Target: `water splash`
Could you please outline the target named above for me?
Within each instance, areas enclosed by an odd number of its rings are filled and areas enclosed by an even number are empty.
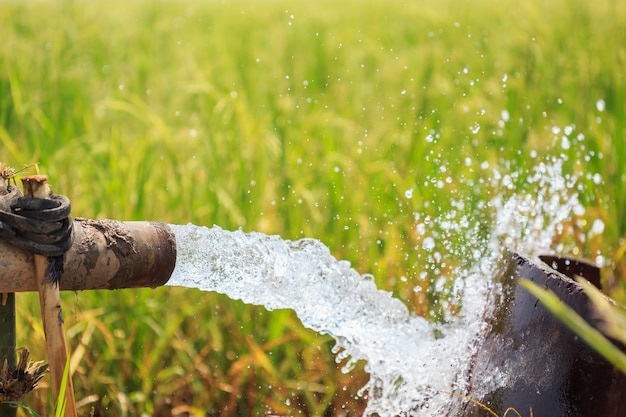
[[[478,236],[468,240],[481,245],[480,250],[463,248],[475,260],[470,267],[456,272],[455,284],[463,295],[463,311],[446,325],[436,325],[412,314],[402,302],[376,287],[371,276],[360,275],[345,261],[337,261],[322,243],[313,239],[286,241],[277,236],[188,225],[171,225],[177,240],[177,266],[168,284],[219,292],[248,303],[262,305],[269,309],[289,308],[295,311],[304,326],[333,337],[337,342],[335,349],[338,361],[349,358],[345,371],[349,371],[355,361],[366,360],[365,370],[372,376],[362,392],[367,391],[368,401],[367,415],[375,413],[380,416],[446,416],[451,392],[467,392],[467,365],[480,343],[486,317],[491,314],[492,298],[498,290],[489,278],[495,275],[503,243],[529,250],[538,247],[547,249],[565,221],[584,211],[574,191],[578,178],[563,175],[561,160],[536,165],[524,178],[534,188],[533,192],[517,194],[514,182],[520,175],[493,173],[494,188],[499,190],[494,198],[483,205],[494,210],[492,233],[486,239]],[[457,225],[465,233],[477,230],[470,225]],[[443,215],[437,222],[451,221]],[[494,374],[494,381],[507,379]]]
[[[337,341],[336,350],[342,358],[349,357],[350,361],[367,360],[366,369],[372,377],[365,389],[369,390],[369,411],[385,416],[428,407],[430,416],[439,407],[445,405],[445,399],[438,399],[440,392],[463,388],[459,373],[464,367],[473,351],[474,339],[480,331],[484,306],[482,301],[476,306],[466,306],[464,316],[459,318],[456,323],[445,328],[445,337],[435,338],[435,326],[423,318],[412,315],[401,301],[378,289],[370,277],[360,275],[345,261],[338,261],[332,257],[327,247],[313,239],[285,241],[276,236],[238,231],[226,231],[218,227],[208,228],[191,225],[182,226],[172,225],[178,247],[177,266],[168,284],[219,292],[248,303],[262,305],[269,309],[292,308],[306,327],[334,337]],[[472,294],[469,299],[484,300],[484,294]],[[481,287],[473,286],[474,291],[481,292]]]
[[[529,192],[520,192],[511,179],[511,175],[503,175],[495,170],[493,177],[496,182],[505,185],[509,192],[500,191],[491,201],[491,205],[497,214],[493,227],[493,235],[503,241],[505,245],[516,248],[529,256],[535,256],[540,253],[552,253],[555,236],[563,234],[565,224],[575,217],[584,215],[585,210],[579,200],[576,190],[579,179],[575,174],[567,174],[563,172],[563,160],[555,158],[548,162],[540,162],[531,168],[530,172],[522,177],[525,182],[531,186]],[[556,250],[562,252],[569,248],[560,247]]]

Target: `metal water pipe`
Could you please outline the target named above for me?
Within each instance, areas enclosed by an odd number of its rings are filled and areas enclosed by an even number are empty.
[[[127,222],[108,220],[94,220],[78,218],[73,222],[74,234],[74,241],[70,249],[65,253],[59,289],[76,291],[83,290],[137,288],[145,287],[154,288],[165,284],[173,272],[176,260],[176,244],[174,234],[166,223],[141,221]],[[37,286],[32,253],[0,240],[0,293],[8,293],[37,291]]]
[[[176,243],[174,234],[166,224],[158,222],[125,222],[109,220],[93,220],[78,218],[72,221],[73,239],[71,247],[64,253],[56,299],[50,307],[59,313],[58,323],[62,328],[61,308],[58,290],[78,291],[83,290],[137,288],[147,287],[154,288],[166,283],[174,270],[176,259]],[[0,293],[2,300],[0,307],[0,358],[6,357],[10,380],[25,381],[22,388],[7,397],[14,402],[30,391],[46,370],[47,366],[29,369],[16,369],[15,306],[14,292],[39,291],[41,300],[42,294],[38,274],[37,255],[0,239]],[[50,367],[53,388],[60,383],[63,364],[51,357],[51,347],[47,346],[50,366],[55,362],[56,371]],[[68,379],[67,399],[69,403],[65,416],[76,416],[71,379]],[[15,416],[15,410],[0,403],[0,415]],[[28,350],[22,350],[21,355],[20,365],[28,365]],[[67,354],[64,337],[61,350]],[[46,330],[46,343],[49,336]]]

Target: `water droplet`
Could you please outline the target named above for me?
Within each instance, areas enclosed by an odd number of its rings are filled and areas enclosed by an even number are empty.
[[[584,215],[585,213],[585,209],[582,205],[578,204],[576,204],[575,206],[574,204],[573,210],[572,210],[575,215],[580,216]]]
[[[411,188],[412,189],[408,189],[404,192],[404,196],[408,199],[411,199],[413,196],[413,189]]]
[[[604,266],[605,260],[604,262],[604,257],[602,255],[598,255],[597,257],[596,255],[595,261],[596,265],[600,267]]]
[[[595,219],[593,223],[590,232],[597,235],[602,234],[604,231],[605,226],[603,221],[599,219]]]
[[[603,112],[604,112],[606,105],[605,101],[602,99],[598,99],[596,102],[596,107],[598,111]]]
[[[422,245],[423,249],[427,251],[431,251],[434,249],[435,245],[435,240],[431,237],[426,237],[423,241]]]
[[[598,173],[597,173],[593,175],[593,180],[594,184],[598,185],[602,183],[602,176]]]
[[[568,136],[571,135],[574,129],[575,128],[571,125],[568,125],[564,127],[564,134]]]

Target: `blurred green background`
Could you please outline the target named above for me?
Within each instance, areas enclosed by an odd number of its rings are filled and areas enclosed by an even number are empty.
[[[485,204],[499,191],[493,184],[494,171],[513,174],[512,192],[533,193],[538,184],[525,181],[539,162],[559,158],[565,175],[578,177],[578,196],[587,211],[565,222],[552,247],[601,262],[612,297],[624,301],[626,148],[625,144],[626,4],[616,0],[581,1],[398,1],[138,1],[32,1],[0,3],[0,160],[15,167],[38,161],[56,191],[71,198],[74,216],[126,220],[159,220],[279,234],[285,238],[316,237],[329,246],[336,257],[349,260],[359,272],[374,274],[378,285],[404,300],[412,311],[438,321],[460,307],[451,285],[443,284],[488,237],[493,214]],[[75,293],[63,296],[79,412],[84,416],[255,416],[262,415],[359,416],[367,400],[355,394],[368,378],[361,366],[346,375],[335,362],[330,339],[304,329],[291,311],[268,312],[215,294],[176,288]],[[46,357],[37,294],[18,295],[18,344],[28,346],[35,359]],[[54,402],[45,385],[23,401],[43,415],[50,415]],[[454,210],[462,210],[471,224],[444,231],[435,219]],[[436,237],[443,265],[425,249],[418,225],[426,223]],[[590,231],[595,220],[604,222],[603,234]]]

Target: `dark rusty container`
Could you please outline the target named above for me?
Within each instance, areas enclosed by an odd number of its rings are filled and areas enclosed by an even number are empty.
[[[547,311],[538,300],[519,284],[519,278],[525,278],[542,287],[551,289],[562,301],[597,328],[598,322],[593,313],[590,301],[579,285],[567,276],[583,276],[598,285],[600,281],[599,269],[583,261],[550,256],[541,257],[542,261],[533,262],[518,254],[510,253],[505,256],[500,274],[496,279],[502,283],[503,292],[500,299],[495,300],[497,307],[493,316],[488,321],[487,332],[471,362],[470,385],[468,392],[458,392],[450,416],[485,417],[518,415],[540,417],[626,417],[626,377]]]

